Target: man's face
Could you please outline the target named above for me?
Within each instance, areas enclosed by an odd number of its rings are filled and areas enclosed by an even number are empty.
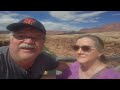
[[[44,35],[44,34],[32,28],[24,28],[21,30],[17,30],[19,31],[15,32],[11,38],[10,43],[10,53],[13,59],[17,60],[18,61],[23,61],[21,60],[28,62],[30,60],[34,60],[42,50],[44,45],[45,40],[43,39]]]

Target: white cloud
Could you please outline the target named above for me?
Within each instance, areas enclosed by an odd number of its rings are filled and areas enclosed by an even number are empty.
[[[83,28],[79,26],[78,23],[85,22],[83,23],[94,22],[98,22],[98,21],[101,17],[99,15],[104,13],[108,11],[94,11],[90,12],[82,11],[49,11],[49,13],[51,16],[56,18],[60,20],[67,21],[63,23],[64,22],[60,22],[44,21],[43,24],[44,24],[46,29],[49,30],[68,30],[66,31],[74,30],[74,31],[82,29]],[[26,17],[30,17],[28,15],[15,13],[16,12],[6,11],[0,11],[0,30],[6,30],[6,27],[8,24],[17,22],[21,19]],[[77,23],[78,26],[74,25]]]
[[[75,12],[71,11],[50,11],[50,15],[59,19],[64,20],[71,20],[75,18],[74,15]]]
[[[75,31],[79,30],[83,27],[79,27],[68,24],[63,23],[59,23],[48,21],[42,22],[44,25],[47,31],[48,30],[59,30],[72,31],[72,30]]]
[[[50,15],[58,19],[66,21],[77,22],[98,22],[99,19],[96,19],[98,16],[102,14],[108,12],[106,11],[94,11],[90,12],[84,11],[85,12],[81,11],[50,11],[50,13],[49,11]]]
[[[27,15],[15,13],[16,12],[6,11],[0,11],[0,30],[6,30],[6,26],[12,23],[18,22],[20,20],[25,17],[29,17]],[[81,27],[70,25],[72,24],[66,23],[61,23],[63,22],[58,23],[49,21],[44,21],[43,24],[44,24],[46,29],[49,30],[64,30],[68,31],[75,30],[80,30],[81,28]],[[64,17],[65,19],[68,18],[66,19],[71,19],[71,17],[75,18],[72,16],[70,17]],[[72,14],[73,13],[74,15],[74,12],[68,12]]]
[[[0,30],[6,30],[6,26],[9,24],[17,22],[22,18],[27,16],[25,15],[23,15],[15,13],[8,11],[1,11],[0,14]]]

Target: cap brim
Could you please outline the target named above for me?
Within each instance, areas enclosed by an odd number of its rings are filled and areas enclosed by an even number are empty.
[[[44,33],[46,33],[44,31],[40,30],[36,27],[33,26],[29,24],[19,23],[14,23],[9,25],[6,27],[6,28],[11,31],[14,31],[19,30],[24,27],[29,27],[27,26],[32,27],[38,29],[38,31],[40,31]]]
[[[26,24],[20,23],[14,23],[9,25],[6,27],[6,28],[11,31],[13,31],[27,26],[31,26]]]

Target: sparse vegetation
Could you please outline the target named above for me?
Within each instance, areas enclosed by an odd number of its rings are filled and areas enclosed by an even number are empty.
[[[74,44],[77,38],[82,35],[86,35],[84,34],[74,34],[70,35],[61,35],[47,36],[50,38],[47,38],[46,45],[46,47],[48,47],[50,51],[54,52],[57,56],[71,56],[73,55],[72,51],[73,52],[70,46],[72,44]],[[105,32],[103,33],[86,33],[89,34],[96,35],[98,36],[104,41],[105,45],[105,54],[108,55],[120,55],[120,32]]]
[[[70,46],[73,44],[75,44],[76,39],[80,36],[82,35],[86,35],[84,34],[69,34],[67,35],[50,35],[52,36],[47,35],[47,37],[44,50],[49,53],[53,55],[56,55],[60,57],[67,57],[71,56],[69,57],[73,56],[73,52]],[[96,35],[98,36],[104,41],[105,45],[105,55],[115,56],[117,56],[115,55],[120,56],[120,32],[105,32],[103,33],[85,33],[88,34]],[[0,43],[1,47],[3,45],[7,45],[8,43],[9,37],[4,37],[4,35],[0,36]]]

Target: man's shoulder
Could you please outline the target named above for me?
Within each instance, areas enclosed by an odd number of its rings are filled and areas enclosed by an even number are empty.
[[[1,45],[0,50],[3,49],[8,48],[8,46],[2,46]]]
[[[51,54],[44,51],[42,52],[41,53],[37,58],[37,61],[48,62],[48,63],[56,61],[56,56],[55,55],[51,55]]]
[[[55,57],[57,56],[52,55],[49,53],[45,51],[42,51],[40,55],[38,56],[48,58],[52,57],[50,58]]]
[[[8,46],[3,46],[1,47],[0,48],[0,52],[2,53],[6,53],[8,49]]]

